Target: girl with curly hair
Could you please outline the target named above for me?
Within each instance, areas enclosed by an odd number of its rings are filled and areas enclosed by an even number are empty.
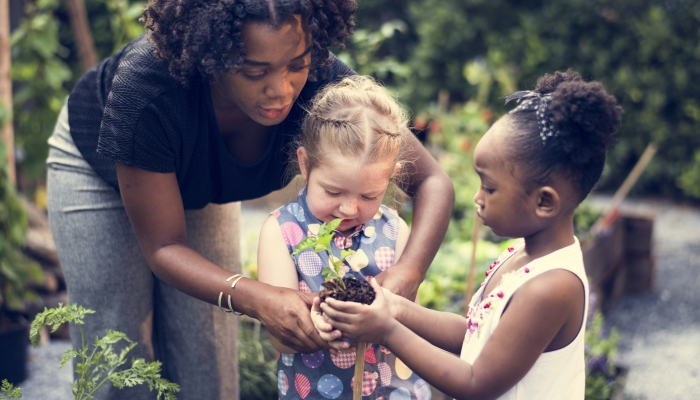
[[[180,385],[183,398],[238,398],[236,347],[237,320],[206,303],[215,304],[229,312],[243,313],[260,320],[281,343],[307,354],[328,347],[315,331],[308,312],[313,296],[240,277],[238,257],[239,201],[259,197],[285,186],[291,178],[286,174],[289,147],[297,137],[306,104],[323,86],[355,73],[329,52],[328,47],[342,44],[353,31],[355,0],[150,0],[142,15],[148,32],[87,72],[78,82],[61,113],[51,139],[48,161],[49,216],[71,302],[97,310],[96,321],[85,327],[87,338],[103,334],[106,329],[120,330],[139,342],[134,356],[162,360],[164,376]],[[404,255],[395,266],[376,277],[390,291],[412,299],[444,235],[454,194],[448,178],[413,136],[407,143],[415,172],[403,187],[416,200],[413,232]],[[140,387],[119,391],[107,386],[95,397],[141,399],[155,397]]]
[[[540,400],[585,399],[584,336],[588,304],[588,284],[579,243],[573,232],[573,212],[594,186],[603,171],[606,153],[620,124],[622,110],[599,82],[584,82],[578,73],[568,71],[542,76],[533,91],[520,91],[506,97],[506,101],[517,100],[519,106],[495,123],[478,143],[474,153],[474,167],[481,179],[481,186],[474,197],[479,218],[500,237],[524,238],[503,253],[491,266],[481,287],[471,299],[467,316],[429,310],[392,294],[372,283],[378,294],[372,306],[328,299],[322,304],[315,300],[313,318],[322,336],[339,349],[347,347],[338,335],[362,342],[379,343],[392,351],[412,370],[432,385],[456,399],[535,399]]]

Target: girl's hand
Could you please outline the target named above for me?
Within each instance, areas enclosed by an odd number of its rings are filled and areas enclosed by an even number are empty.
[[[342,339],[342,333],[338,330],[334,330],[332,325],[325,320],[324,315],[320,307],[321,301],[319,297],[315,297],[313,301],[311,312],[311,318],[321,338],[327,341],[331,348],[330,352],[337,355],[337,351],[346,351],[351,350],[351,344]]]
[[[384,344],[385,338],[400,324],[393,317],[387,300],[381,287],[373,278],[370,282],[377,295],[373,303],[369,305],[352,302],[344,302],[329,298],[325,302],[320,304],[326,322],[342,332],[343,337],[359,342]]]

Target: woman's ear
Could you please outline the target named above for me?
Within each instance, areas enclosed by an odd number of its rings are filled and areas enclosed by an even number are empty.
[[[543,186],[538,189],[538,202],[536,210],[536,215],[541,218],[550,218],[556,216],[560,211],[562,206],[561,202],[561,198],[558,192],[552,186]]]
[[[300,171],[302,176],[305,181],[308,181],[308,157],[306,151],[304,147],[299,147],[297,150],[298,164],[299,162]]]

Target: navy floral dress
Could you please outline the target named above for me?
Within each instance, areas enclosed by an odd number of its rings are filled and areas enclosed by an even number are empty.
[[[325,350],[309,354],[278,354],[278,393],[280,399],[352,399],[354,367],[356,358],[356,353],[344,353],[334,356]],[[396,243],[399,229],[399,218],[396,212],[382,205],[373,219],[355,229],[353,233],[347,236],[337,232],[331,247],[335,257],[340,257],[341,249],[352,249],[356,252],[346,260],[345,272],[361,279],[375,276],[394,264]],[[363,399],[404,400],[430,400],[430,387],[387,349],[375,344],[367,344],[362,386]],[[277,219],[290,255],[298,244],[307,236],[317,234],[322,222],[315,218],[309,210],[306,199],[306,189],[302,189],[296,202],[292,202],[276,210],[271,214]],[[297,269],[300,292],[319,292],[324,279],[320,271],[329,264],[327,252],[316,253],[307,250],[293,257]]]

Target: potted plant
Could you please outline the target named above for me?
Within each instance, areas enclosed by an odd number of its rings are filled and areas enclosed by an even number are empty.
[[[14,384],[21,382],[26,376],[26,361],[27,357],[29,325],[23,313],[26,309],[26,304],[37,299],[36,295],[29,287],[30,281],[39,282],[43,280],[43,274],[41,269],[38,265],[27,260],[21,252],[21,246],[25,243],[28,226],[26,213],[15,193],[15,188],[9,178],[4,144],[0,140],[0,233],[0,301],[0,369],[0,380],[5,379]]]

